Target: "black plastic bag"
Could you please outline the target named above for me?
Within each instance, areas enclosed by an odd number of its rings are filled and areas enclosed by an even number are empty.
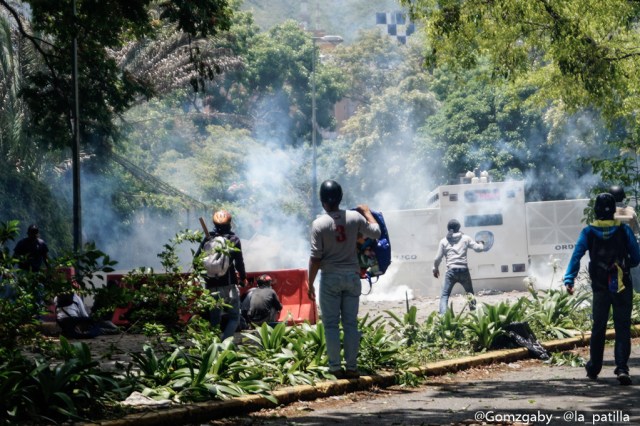
[[[539,359],[546,360],[550,359],[550,356],[546,349],[540,344],[527,322],[514,322],[504,327],[504,329],[509,338],[519,346],[527,348],[531,355]]]

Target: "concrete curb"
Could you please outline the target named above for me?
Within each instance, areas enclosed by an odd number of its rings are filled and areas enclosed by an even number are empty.
[[[298,401],[315,399],[369,389],[375,386],[383,388],[396,384],[396,377],[394,373],[382,373],[374,375],[361,377],[357,379],[347,379],[319,382],[315,386],[307,385],[287,387],[274,391],[273,395],[278,401],[277,405],[261,396],[249,395],[222,401],[213,401],[169,408],[164,408],[131,414],[119,419],[92,423],[84,423],[83,426],[119,426],[176,425],[201,422],[237,415],[243,415],[263,409],[292,403]],[[530,358],[529,351],[525,348],[493,351],[473,356],[430,363],[422,367],[412,368],[407,371],[421,377],[437,376],[470,368],[495,363],[510,362]],[[564,351],[588,345],[590,340],[590,333],[586,333],[581,336],[544,342],[542,345],[551,352]],[[640,325],[634,325],[632,329],[632,335],[640,335]],[[606,339],[612,339],[616,336],[614,330],[607,330]]]

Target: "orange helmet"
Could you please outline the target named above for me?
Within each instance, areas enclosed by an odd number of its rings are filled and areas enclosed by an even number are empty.
[[[228,225],[231,223],[232,217],[230,213],[224,210],[219,210],[214,213],[212,217],[212,220],[215,225]]]

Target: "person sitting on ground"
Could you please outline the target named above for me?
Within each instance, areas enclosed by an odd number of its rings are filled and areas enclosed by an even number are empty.
[[[101,321],[97,322],[92,319],[88,313],[81,297],[76,293],[66,293],[58,295],[54,298],[54,302],[56,309],[56,320],[62,331],[61,334],[67,338],[78,339],[92,338],[104,334],[117,334],[121,332],[118,327],[110,321]]]
[[[283,307],[276,293],[272,287],[273,280],[271,276],[264,274],[257,278],[258,286],[250,290],[246,297],[244,306],[248,306],[247,318],[248,322],[256,325],[260,325],[264,323],[272,324],[276,323],[280,313]]]

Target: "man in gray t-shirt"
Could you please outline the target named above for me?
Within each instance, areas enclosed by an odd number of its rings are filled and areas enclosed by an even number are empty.
[[[266,274],[262,274],[257,280],[258,286],[250,290],[246,296],[242,304],[242,309],[246,314],[247,321],[252,324],[259,325],[265,322],[271,325],[277,321],[279,314],[283,307],[276,293],[272,287],[273,278]]]
[[[325,331],[325,335],[330,372],[340,379],[358,377],[357,364],[360,336],[357,326],[357,319],[361,286],[356,248],[358,234],[371,238],[377,238],[382,234],[379,225],[366,205],[359,205],[355,211],[339,209],[342,198],[342,189],[338,183],[332,180],[322,182],[320,189],[320,200],[326,213],[313,221],[311,232],[311,253],[309,263],[309,285],[308,296],[315,301],[314,282],[319,270],[322,270],[319,293],[320,299],[320,309]],[[344,331],[344,351],[346,371],[342,371],[340,351],[340,322]]]

